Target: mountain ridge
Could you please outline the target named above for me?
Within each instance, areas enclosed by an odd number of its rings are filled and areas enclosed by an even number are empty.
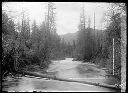
[[[61,39],[64,39],[64,42],[68,43],[69,42],[72,46],[74,40],[76,42],[78,34],[78,30],[77,32],[64,34],[65,35],[59,35]]]

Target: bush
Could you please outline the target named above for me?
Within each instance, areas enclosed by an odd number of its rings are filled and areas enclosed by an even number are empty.
[[[3,50],[2,57],[2,67],[1,65],[2,69],[2,76],[6,75],[5,74],[5,72],[8,72],[6,74],[11,73],[9,72],[14,73],[15,72],[14,61],[15,59],[13,57],[13,50],[9,51],[11,52],[4,53],[4,52]]]
[[[41,59],[36,55],[32,55],[34,56],[29,57],[29,59],[31,63],[31,64],[35,64],[39,65],[41,61]]]

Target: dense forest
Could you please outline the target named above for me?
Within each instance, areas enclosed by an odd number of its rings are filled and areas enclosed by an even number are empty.
[[[102,30],[99,30],[95,29],[95,12],[94,15],[94,28],[90,28],[90,23],[91,23],[90,19],[85,16],[84,6],[82,9],[84,9],[83,10],[80,17],[79,32],[77,42],[76,52],[77,51],[75,55],[77,59],[78,60],[82,60],[85,62],[91,62],[100,65],[101,67],[105,67],[105,68],[109,69],[109,73],[112,74],[113,72],[113,54],[114,54],[114,71],[114,75],[120,79],[121,79],[121,41],[121,33],[122,29],[120,28],[125,28],[120,25],[125,23],[122,22],[122,19],[126,17],[126,6],[123,4],[119,4],[115,3],[117,4],[110,4],[110,8],[108,12],[105,14],[104,18],[106,18],[105,21],[107,21],[106,29]],[[113,49],[114,49],[114,53],[113,53]],[[114,43],[114,47],[113,45]]]
[[[2,75],[3,77],[7,75],[9,73],[15,73],[22,70],[34,70],[40,68],[47,68],[51,61],[50,60],[60,59],[64,59],[66,56],[70,56],[71,55],[69,50],[73,49],[69,42],[68,44],[64,42],[64,40],[60,38],[60,37],[56,32],[55,16],[54,7],[54,3],[48,3],[48,11],[46,15],[45,14],[45,19],[46,20],[42,21],[42,24],[38,26],[35,20],[33,21],[32,26],[30,26],[29,17],[25,16],[25,11],[22,11],[22,17],[21,22],[16,23],[15,24],[13,19],[7,15],[6,11],[2,11]]]
[[[56,14],[54,10],[55,8],[54,3],[50,2],[49,4],[48,2],[48,10],[46,14],[45,15],[45,20],[42,20],[42,24],[41,25],[37,25],[36,21],[34,20],[31,26],[30,24],[29,19],[30,18],[25,15],[25,11],[22,11],[22,18],[20,22],[15,23],[13,19],[6,13],[7,11],[2,10],[2,61],[1,68],[2,66],[2,71],[1,73],[3,77],[9,74],[10,73],[16,73],[19,71],[38,70],[48,68],[48,67],[51,62],[51,60],[63,59],[66,57],[72,57],[77,59],[75,60],[81,60],[84,62],[91,62],[99,65],[108,69],[109,69],[109,73],[112,73],[113,55],[113,38],[114,40],[114,51],[115,68],[114,73],[120,80],[121,78],[121,42],[122,44],[121,37],[121,33],[122,29],[120,28],[126,28],[120,24],[124,24],[121,20],[126,18],[126,8],[125,4],[110,4],[110,9],[103,18],[107,17],[106,21],[107,21],[106,29],[102,30],[95,29],[95,25],[94,24],[94,28],[91,28],[91,22],[90,18],[86,18],[85,14],[84,7],[82,8],[82,12],[80,15],[80,22],[78,28],[79,28],[77,41],[74,40],[72,44],[65,42],[64,39],[59,36],[56,31],[56,23],[55,14]],[[95,19],[95,12],[94,14],[94,21]],[[94,23],[95,24],[95,20]]]

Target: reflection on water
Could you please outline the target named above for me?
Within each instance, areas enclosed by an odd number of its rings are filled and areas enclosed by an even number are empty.
[[[24,91],[22,92],[31,91],[29,92],[34,91],[86,91],[104,91],[108,92],[117,91],[115,90],[114,90],[106,88],[90,85],[78,83],[73,82],[69,82],[53,80],[49,79],[41,78],[32,78],[28,76],[26,77],[19,77],[15,78],[7,77],[2,84],[4,92],[5,91]],[[52,73],[58,77],[71,79],[75,79],[85,81],[97,82],[102,83],[106,83],[106,79],[102,76],[98,76],[94,74],[90,73],[85,73],[87,74],[80,73],[77,67],[80,63],[78,62],[72,61],[72,59],[70,58],[66,58],[68,59],[58,61],[54,61],[53,64],[51,64],[48,70],[48,73]],[[93,90],[92,89],[93,87]]]

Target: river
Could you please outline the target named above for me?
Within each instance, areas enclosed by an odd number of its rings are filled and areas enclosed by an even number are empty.
[[[28,92],[39,91],[43,92],[58,91],[62,91],[66,92],[67,90],[68,92],[70,91],[77,92],[75,91],[94,92],[115,92],[118,90],[115,90],[107,88],[91,85],[85,84],[80,83],[72,82],[61,81],[44,78],[35,77],[27,76],[16,77],[14,78],[8,76],[2,83],[2,89],[3,91],[14,92],[12,91],[21,92]],[[97,66],[93,64],[87,63],[83,63],[80,61],[73,61],[73,58],[67,58],[64,60],[60,60],[52,61],[52,62],[49,67],[47,71],[48,74],[53,75],[60,78],[72,79],[76,79],[82,81],[95,82],[105,84],[115,84],[116,81],[113,79],[108,78],[108,79],[104,77],[106,73],[104,70],[97,68]],[[80,68],[83,66],[85,67],[84,70]]]

